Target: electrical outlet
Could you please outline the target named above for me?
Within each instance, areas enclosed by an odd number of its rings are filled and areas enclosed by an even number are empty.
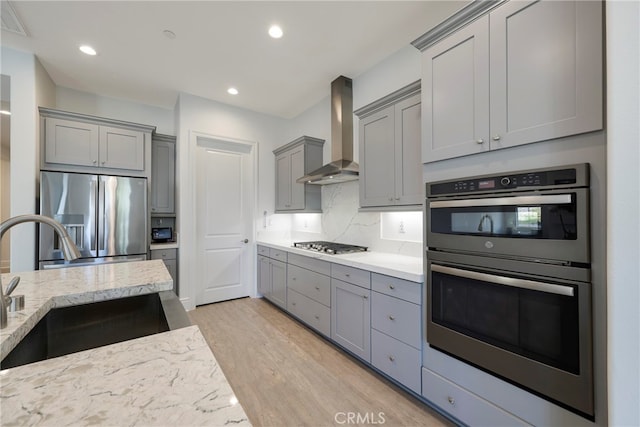
[[[401,220],[399,226],[399,233],[403,233],[403,234],[405,233],[404,222],[405,221]]]

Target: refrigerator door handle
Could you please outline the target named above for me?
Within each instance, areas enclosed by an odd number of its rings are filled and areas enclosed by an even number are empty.
[[[92,218],[89,224],[94,226],[85,227],[84,234],[85,232],[85,236],[89,241],[90,249],[92,256],[97,256],[98,252],[96,230],[96,226],[93,222],[96,218],[96,204],[97,192],[98,188],[97,177],[95,177],[91,180],[90,187],[90,200],[90,218]]]
[[[98,240],[98,256],[105,256],[105,237],[106,231],[105,198],[105,182],[102,176],[99,177],[98,192]]]

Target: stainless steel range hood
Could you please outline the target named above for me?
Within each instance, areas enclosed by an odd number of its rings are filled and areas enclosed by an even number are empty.
[[[353,111],[352,80],[341,75],[331,83],[331,162],[298,179],[296,182],[320,185],[334,184],[357,180],[359,173],[359,165],[353,161]]]

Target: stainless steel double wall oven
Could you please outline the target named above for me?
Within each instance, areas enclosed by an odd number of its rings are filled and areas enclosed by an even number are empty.
[[[487,371],[590,419],[594,416],[593,391],[590,246],[589,164],[569,166],[474,177],[426,184],[426,275],[428,287],[426,324],[427,340],[430,346]]]

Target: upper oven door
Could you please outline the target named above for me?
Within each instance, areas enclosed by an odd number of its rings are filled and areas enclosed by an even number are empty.
[[[587,188],[538,192],[505,193],[479,196],[447,197],[427,199],[426,232],[426,244],[429,248],[474,253],[492,254],[497,256],[590,263],[589,220],[589,196]]]

